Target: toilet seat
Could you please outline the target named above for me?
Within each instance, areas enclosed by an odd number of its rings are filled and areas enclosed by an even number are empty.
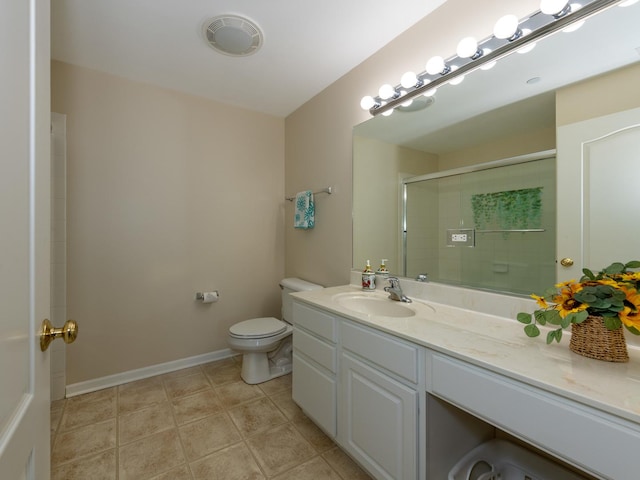
[[[273,317],[263,317],[246,320],[232,325],[229,329],[230,336],[237,338],[253,339],[260,338],[266,338],[277,335],[285,331],[287,327],[286,323]]]

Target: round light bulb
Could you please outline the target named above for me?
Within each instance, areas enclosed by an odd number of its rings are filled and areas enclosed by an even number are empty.
[[[413,72],[411,71],[407,71],[401,78],[401,82],[400,82],[403,87],[408,89],[416,87],[419,82],[418,81],[417,75]]]
[[[514,36],[518,31],[519,22],[518,18],[514,15],[505,15],[498,20],[495,25],[493,33],[496,38],[501,39],[508,39]]]
[[[374,107],[376,103],[375,99],[371,96],[364,96],[361,100],[360,105],[363,110],[367,110],[367,111]]]
[[[427,61],[426,68],[426,72],[431,75],[441,74],[445,71],[446,67],[444,60],[441,56],[434,56]]]
[[[463,81],[465,77],[464,75],[461,75],[457,77],[450,80],[448,83],[452,85],[457,85],[463,82]],[[456,71],[459,68],[456,66],[452,66],[454,67],[451,67],[452,72]]]
[[[626,0],[618,4],[619,7],[627,7],[632,5],[638,2],[640,0]]]
[[[380,87],[379,91],[379,95],[381,99],[386,100],[393,98],[396,94],[396,89],[395,91],[394,87],[389,84],[385,84]]]
[[[392,109],[394,108],[390,109],[382,113],[383,116],[389,116],[393,113],[394,109]]]
[[[402,107],[406,107],[410,106],[413,102],[413,99],[408,99],[408,100],[402,103],[401,105]]]
[[[478,44],[477,40],[473,37],[465,37],[459,42],[456,50],[457,54],[460,58],[470,58],[477,54],[478,50]]]
[[[547,15],[556,15],[562,12],[567,6],[568,2],[565,0],[541,0],[540,7],[541,12]]]
[[[480,67],[481,70],[489,70],[495,66],[497,62],[496,61],[492,61],[487,63],[486,63],[481,66]],[[486,48],[484,49],[483,50],[483,55],[488,55],[493,50]]]

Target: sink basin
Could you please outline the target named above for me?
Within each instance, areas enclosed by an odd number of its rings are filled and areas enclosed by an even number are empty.
[[[360,313],[374,316],[391,317],[410,317],[416,315],[415,311],[408,306],[408,304],[394,301],[387,298],[373,297],[365,295],[355,295],[340,296],[336,300],[338,304],[347,309]]]

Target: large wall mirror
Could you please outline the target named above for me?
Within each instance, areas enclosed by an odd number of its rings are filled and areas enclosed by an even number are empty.
[[[555,208],[568,203],[578,217],[582,215],[585,165],[583,155],[570,167],[564,165],[569,137],[578,150],[589,141],[580,140],[573,130],[581,131],[580,122],[591,119],[595,110],[606,128],[628,130],[637,121],[640,125],[640,108],[625,119],[622,128],[606,120],[608,114],[640,106],[640,3],[625,8],[614,6],[589,19],[579,30],[571,33],[560,32],[539,42],[532,51],[503,58],[492,70],[471,72],[460,85],[445,85],[436,92],[435,102],[420,110],[395,111],[390,117],[377,116],[353,128],[353,268],[361,268],[369,258],[374,263],[387,258],[392,273],[413,278],[417,273],[429,273],[435,281],[520,294],[538,290],[563,276],[579,276],[586,253],[566,250],[562,239],[573,237],[572,243],[581,244],[582,223],[565,219],[575,214]],[[490,232],[504,219],[496,218],[495,199],[501,196],[541,204],[545,217],[541,226],[522,224],[533,232]],[[456,228],[486,231],[475,235],[475,245],[448,245]],[[491,204],[494,225],[475,225],[479,218],[478,208]],[[631,245],[626,252],[612,252],[615,261],[640,258],[640,250]],[[618,175],[640,177],[640,160],[626,164]],[[560,258],[574,256],[576,265],[564,272],[555,268]],[[454,227],[442,219],[454,203],[460,214]],[[591,175],[589,187],[593,192],[602,191],[596,184],[599,175]],[[638,152],[637,140],[624,139],[625,146]],[[563,188],[569,177],[579,179],[575,187]],[[452,189],[452,184],[466,184],[465,190]],[[629,228],[628,220],[620,220],[620,228]],[[616,188],[604,186],[613,196]],[[600,255],[599,261],[607,261],[609,255]],[[612,97],[619,106],[610,107]],[[508,241],[511,247],[497,248]],[[564,134],[565,125],[573,132]],[[566,229],[577,230],[568,236]],[[606,163],[606,151],[600,155]],[[544,263],[544,272],[536,275]]]

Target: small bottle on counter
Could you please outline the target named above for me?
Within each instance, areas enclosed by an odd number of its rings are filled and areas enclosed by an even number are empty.
[[[387,280],[389,276],[389,272],[386,263],[389,259],[382,259],[380,266],[375,273],[376,278],[375,279],[376,286],[381,287],[385,286]]]
[[[362,286],[363,290],[375,290],[375,285],[376,281],[375,274],[372,269],[369,260],[367,260],[367,263],[362,273]]]

